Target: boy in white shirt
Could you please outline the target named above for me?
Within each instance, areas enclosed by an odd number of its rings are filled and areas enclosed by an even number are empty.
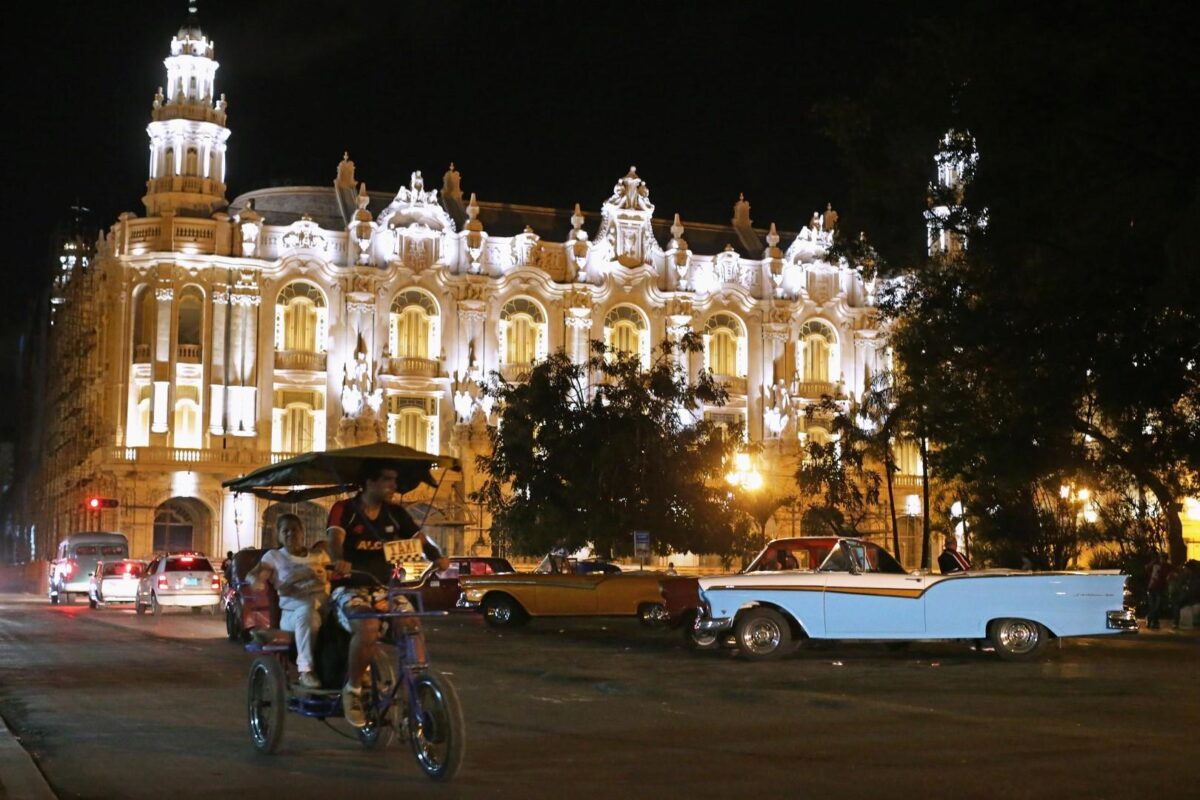
[[[280,548],[269,550],[247,576],[257,590],[262,590],[266,581],[273,583],[279,595],[281,614],[280,629],[294,632],[300,685],[306,688],[320,688],[320,681],[314,673],[313,644],[321,624],[320,607],[327,597],[326,568],[330,561],[327,553],[310,554],[306,547],[303,523],[295,514],[282,514],[277,521],[278,538],[283,544]]]

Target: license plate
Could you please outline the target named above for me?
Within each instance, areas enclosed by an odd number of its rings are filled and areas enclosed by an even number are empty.
[[[200,582],[198,578],[191,577],[187,577],[184,581],[184,586],[199,586]]]

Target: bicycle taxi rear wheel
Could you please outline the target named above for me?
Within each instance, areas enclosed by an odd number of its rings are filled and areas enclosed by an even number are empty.
[[[287,713],[286,675],[278,659],[272,656],[258,656],[252,664],[249,672],[247,696],[248,726],[253,745],[260,753],[269,754],[275,752],[281,740]]]
[[[453,778],[461,766],[465,751],[465,722],[457,693],[449,679],[433,671],[420,672],[414,679],[415,706],[409,709],[409,738],[416,761],[424,773],[433,781],[445,781]]]

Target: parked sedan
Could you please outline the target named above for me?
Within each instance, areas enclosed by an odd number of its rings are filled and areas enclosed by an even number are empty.
[[[91,608],[116,603],[134,603],[137,592],[138,582],[146,567],[146,562],[132,559],[120,559],[113,561],[101,561],[97,563],[89,584],[89,604]]]
[[[135,600],[135,610],[141,615],[148,607],[157,616],[164,607],[188,607],[198,614],[204,607],[214,614],[221,600],[221,578],[203,554],[191,552],[170,554],[155,557],[145,570],[139,582]]]
[[[532,617],[552,616],[638,616],[645,624],[657,624],[663,620],[663,603],[659,588],[660,572],[612,572],[593,570],[581,575],[572,560],[546,558],[534,573],[459,578],[461,592],[460,607],[480,609],[487,624],[494,627],[520,625]]]
[[[911,641],[916,640],[989,640],[998,656],[1007,660],[1029,660],[1039,657],[1053,638],[1137,632],[1133,611],[1122,608],[1125,577],[1116,570],[1038,573],[986,570],[937,575],[921,572],[909,573],[887,552],[871,542],[848,538],[840,540],[818,569],[755,573],[699,579],[704,614],[694,623],[698,631],[723,636],[730,631],[743,655],[754,660],[778,657],[808,639]]]

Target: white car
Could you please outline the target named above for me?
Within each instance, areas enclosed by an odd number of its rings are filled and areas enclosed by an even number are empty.
[[[990,640],[998,656],[1009,661],[1039,658],[1052,638],[1136,633],[1137,624],[1132,611],[1123,607],[1125,577],[1116,570],[1043,572],[983,570],[940,575],[907,571],[884,550],[871,542],[848,538],[839,540],[819,568],[786,570],[701,578],[699,583],[703,612],[695,623],[697,636],[733,636],[741,652],[750,659],[777,658],[807,639],[869,640]]]
[[[139,581],[146,567],[146,562],[130,559],[103,560],[97,563],[89,584],[89,604],[91,608],[114,603],[133,603],[136,597]]]
[[[156,556],[145,570],[140,580],[134,601],[137,614],[143,614],[148,607],[157,616],[164,607],[187,607],[198,613],[204,608],[208,608],[210,613],[215,613],[221,599],[221,576],[213,568],[207,557],[202,554],[188,552]]]

